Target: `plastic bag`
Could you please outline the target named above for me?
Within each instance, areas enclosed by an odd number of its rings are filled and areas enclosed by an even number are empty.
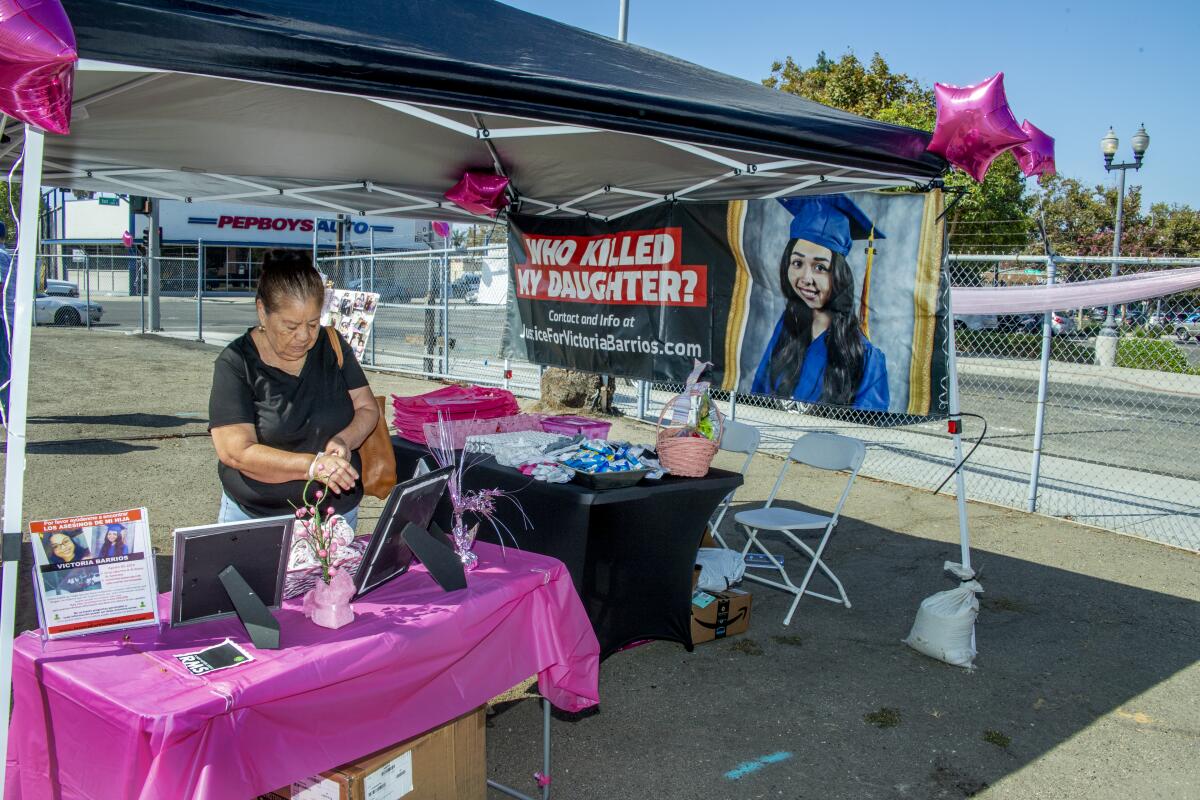
[[[742,580],[745,568],[745,564],[740,553],[722,548],[700,548],[695,563],[702,568],[697,584],[697,588],[705,591],[718,592],[726,590],[733,584]]]
[[[946,561],[945,568],[963,581],[958,587],[929,596],[922,601],[909,636],[903,642],[919,652],[952,665],[972,669],[976,651],[974,640],[974,625],[979,609],[977,594],[983,591],[982,586],[973,579],[974,573],[956,563]]]

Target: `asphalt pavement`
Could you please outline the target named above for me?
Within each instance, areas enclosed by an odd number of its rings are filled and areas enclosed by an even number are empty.
[[[554,796],[571,800],[741,798],[881,800],[978,797],[987,800],[1160,800],[1195,797],[1200,775],[1195,749],[1200,737],[1200,556],[1054,519],[969,502],[975,564],[983,565],[978,668],[972,673],[928,659],[901,645],[922,598],[953,585],[941,575],[943,561],[958,559],[958,527],[953,499],[860,477],[825,556],[854,602],[851,610],[806,597],[790,627],[781,624],[790,597],[755,585],[751,627],[746,635],[698,646],[692,654],[676,644],[654,643],[614,655],[601,665],[599,713],[554,719]],[[181,340],[40,328],[33,340],[28,462],[24,498],[26,520],[147,505],[162,576],[170,575],[170,530],[214,520],[217,509],[216,459],[204,427],[215,347]],[[491,717],[487,733],[489,775],[532,795],[540,751],[540,719],[535,703],[518,703]],[[844,485],[844,477],[795,467],[782,487],[783,503],[827,511]],[[737,497],[737,509],[764,502],[782,462],[760,453]],[[370,371],[375,392],[419,393],[438,385]],[[616,435],[644,443],[654,436],[649,426],[617,419]],[[32,625],[27,582],[22,578],[19,622]],[[363,508],[363,525],[372,525],[380,506],[373,500]],[[719,453],[717,465],[737,469],[741,457]],[[724,529],[730,542],[741,542],[731,523]],[[804,564],[797,551],[786,551],[793,564]]]

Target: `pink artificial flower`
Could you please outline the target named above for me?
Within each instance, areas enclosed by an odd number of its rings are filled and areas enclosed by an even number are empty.
[[[332,515],[336,512],[333,506],[330,506],[326,507],[325,512],[328,515]]]
[[[327,556],[327,551],[324,549],[319,549],[317,552],[318,557],[321,558],[326,558]]]
[[[328,550],[331,555],[335,554],[338,549],[338,543],[336,540],[332,540],[329,545]]]
[[[319,501],[322,497],[323,497],[324,493],[322,490],[318,489],[315,493],[315,499]]]
[[[307,508],[302,507],[296,510],[295,515],[298,519],[302,519],[307,513]]]

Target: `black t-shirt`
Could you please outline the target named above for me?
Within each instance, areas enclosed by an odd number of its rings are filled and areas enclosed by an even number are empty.
[[[349,391],[369,384],[349,345],[339,336],[343,357],[341,369],[327,333],[322,329],[298,377],[264,363],[249,331],[228,345],[216,360],[209,409],[209,429],[232,424],[254,424],[259,443],[285,451],[316,454],[351,422],[355,413]],[[261,517],[291,513],[302,504],[304,480],[272,484],[255,480],[220,462],[217,470],[225,493],[250,516]],[[339,514],[357,507],[364,493],[361,479],[353,491],[339,494],[327,492],[320,505],[331,504]],[[352,466],[361,471],[361,460],[357,449],[351,455]],[[322,486],[314,481],[309,497]]]

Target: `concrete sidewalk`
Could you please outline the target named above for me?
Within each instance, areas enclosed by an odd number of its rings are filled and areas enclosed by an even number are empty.
[[[901,645],[921,598],[952,585],[940,575],[943,560],[958,558],[954,499],[860,477],[826,557],[854,603],[852,610],[805,598],[789,628],[780,625],[789,598],[755,585],[751,628],[747,635],[686,650],[658,642],[615,655],[602,665],[600,713],[554,722],[554,796],[579,800],[637,797],[688,800],[695,798],[985,798],[990,800],[1194,798],[1200,778],[1195,746],[1200,736],[1200,556],[1006,508],[969,504],[975,563],[983,566],[978,669],[969,673],[925,658]],[[218,496],[214,453],[204,427],[215,347],[166,338],[88,335],[84,330],[35,330],[25,505],[26,520],[148,505],[162,573],[169,574],[169,531],[215,519]],[[487,734],[490,776],[532,794],[541,745],[537,706],[522,702],[492,717]],[[828,509],[842,486],[842,477],[794,468],[780,495],[799,506]],[[764,501],[781,462],[759,454],[738,497],[740,505]],[[435,385],[372,372],[375,392],[419,393]],[[619,419],[614,431],[634,441],[651,441],[651,428]],[[31,625],[27,579],[22,581],[21,623]],[[361,518],[370,526],[380,510],[371,500]],[[741,459],[721,454],[717,464],[736,469]]]

